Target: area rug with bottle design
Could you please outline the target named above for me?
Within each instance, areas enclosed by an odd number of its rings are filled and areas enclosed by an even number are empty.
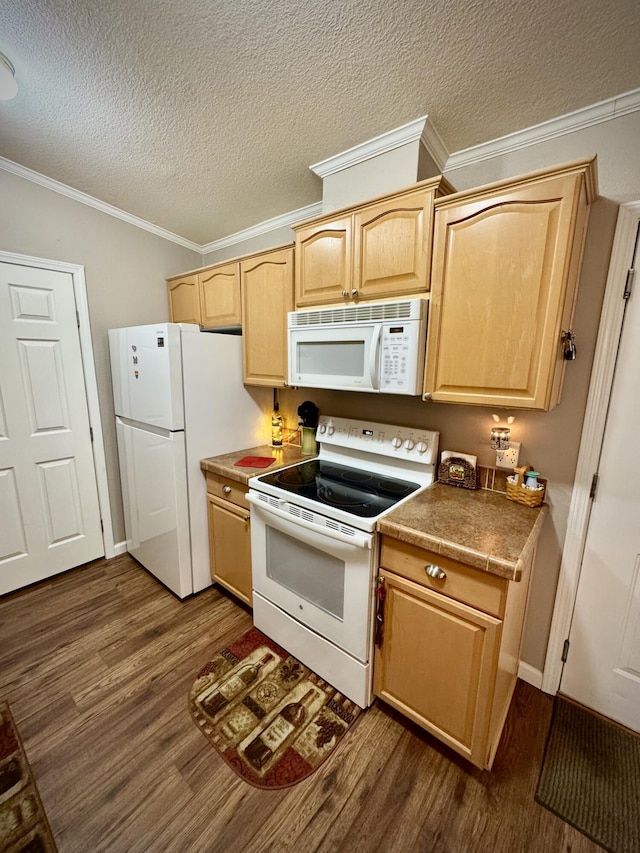
[[[56,847],[33,777],[27,758],[7,702],[0,702],[0,850],[9,853],[55,853]]]
[[[189,696],[189,706],[195,722],[221,756],[240,777],[256,787],[273,789],[291,786],[313,773],[339,745],[360,714],[360,708],[254,627],[216,654],[197,675]]]

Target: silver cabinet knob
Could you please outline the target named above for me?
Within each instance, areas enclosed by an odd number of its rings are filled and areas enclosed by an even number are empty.
[[[422,397],[423,401],[430,401],[432,397],[432,394],[429,392],[425,393],[424,393]]]
[[[444,571],[438,566],[434,564],[429,564],[425,566],[425,571],[428,576],[432,578],[440,580],[446,578],[446,572]]]
[[[226,496],[227,495],[231,494],[232,490],[228,485],[224,485],[226,486],[223,486],[223,492]]]
[[[352,289],[351,294],[354,297],[358,295],[358,289]]]
[[[342,296],[346,298],[349,294],[347,290],[345,289],[343,289],[342,292]]]

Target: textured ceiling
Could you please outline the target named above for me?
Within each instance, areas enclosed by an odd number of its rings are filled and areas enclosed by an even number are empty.
[[[14,63],[20,87],[16,100],[0,103],[0,155],[201,244],[320,200],[321,183],[308,166],[427,114],[451,153],[640,87],[640,2],[634,0],[377,0],[134,0],[4,0],[0,7],[0,48]]]

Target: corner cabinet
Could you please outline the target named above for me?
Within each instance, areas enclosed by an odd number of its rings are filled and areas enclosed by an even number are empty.
[[[374,671],[374,694],[382,699],[480,768],[491,769],[516,682],[522,632],[529,585],[531,560],[519,582],[510,581],[383,535],[379,581],[385,597],[378,616],[382,619],[376,643]]]
[[[210,568],[212,580],[225,588],[246,604],[252,606],[251,542],[250,531],[250,510],[246,497],[247,487],[237,482],[211,473],[206,473],[210,559]]]
[[[288,370],[287,347],[287,313],[294,309],[293,278],[293,245],[266,252],[241,260],[240,269],[242,299],[244,383],[248,385],[261,385],[271,387],[287,385]]]
[[[306,222],[295,228],[295,252],[296,308],[335,303],[348,303],[359,300],[396,297],[428,291],[434,200],[453,189],[441,176],[418,184],[402,192],[381,197],[366,204],[349,208]]]
[[[429,322],[424,393],[427,400],[548,411],[559,402],[565,365],[561,338],[571,327],[589,208],[596,195],[595,158],[436,200]]]
[[[240,275],[238,260],[205,268],[186,275],[173,277],[167,280],[170,318],[171,322],[197,323],[206,329],[219,328],[241,325]]]

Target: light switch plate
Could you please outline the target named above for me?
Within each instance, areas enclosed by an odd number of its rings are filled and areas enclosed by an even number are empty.
[[[515,468],[518,464],[521,443],[511,441],[508,449],[504,450],[496,451],[496,467],[500,468],[509,469]]]

